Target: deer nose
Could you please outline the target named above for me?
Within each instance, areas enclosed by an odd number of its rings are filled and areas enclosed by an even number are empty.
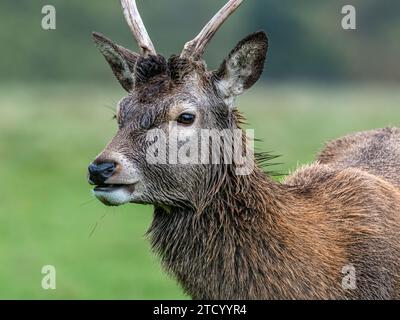
[[[98,185],[104,184],[106,180],[112,176],[115,172],[116,168],[116,164],[112,162],[108,162],[96,163],[94,162],[89,165],[88,170],[89,174],[88,177],[89,183],[93,184]]]

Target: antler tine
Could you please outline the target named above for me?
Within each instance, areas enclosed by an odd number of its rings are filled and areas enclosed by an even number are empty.
[[[121,0],[121,4],[125,18],[133,34],[135,39],[136,39],[141,50],[141,53],[145,55],[152,54],[156,54],[155,48],[147,32],[136,5],[136,0]]]
[[[244,0],[229,0],[225,5],[205,26],[199,34],[192,40],[186,43],[183,50],[181,54],[182,57],[201,57],[203,54],[207,45],[218,30],[227,19],[241,4]]]

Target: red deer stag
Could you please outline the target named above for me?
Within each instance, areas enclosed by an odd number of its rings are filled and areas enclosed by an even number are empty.
[[[123,87],[129,94],[118,103],[117,118],[119,128],[115,136],[105,149],[89,166],[89,182],[95,186],[94,195],[106,205],[121,205],[127,203],[153,204],[154,216],[148,232],[153,250],[160,256],[164,268],[177,279],[187,294],[196,299],[400,299],[400,129],[390,128],[355,134],[329,143],[314,164],[301,168],[281,183],[275,182],[256,164],[248,175],[236,174],[237,163],[149,163],[146,153],[150,145],[149,132],[156,129],[167,134],[173,125],[179,137],[195,136],[203,129],[223,130],[230,129],[240,130],[243,118],[236,108],[235,99],[258,80],[262,72],[268,45],[266,34],[262,31],[251,34],[238,43],[216,71],[208,71],[202,57],[208,43],[222,24],[243,0],[230,0],[207,24],[196,38],[187,43],[180,55],[174,55],[167,60],[157,53],[147,33],[134,1],[121,0],[125,17],[141,50],[140,54],[132,52],[97,33],[93,33],[94,41]],[[346,276],[353,276],[353,284],[348,286]],[[165,145],[173,143],[167,137]],[[245,144],[250,142],[248,138],[243,138]]]

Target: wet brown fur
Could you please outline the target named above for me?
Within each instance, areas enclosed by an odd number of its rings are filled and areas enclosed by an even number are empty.
[[[149,231],[154,250],[161,256],[164,267],[177,278],[187,293],[196,299],[400,299],[400,190],[393,184],[381,177],[357,168],[336,168],[334,163],[322,164],[318,163],[300,169],[280,184],[270,179],[258,168],[249,176],[236,176],[229,169],[220,176],[222,182],[207,206],[199,215],[177,208],[168,213],[161,208],[156,208],[152,225]],[[343,289],[342,282],[346,274],[341,272],[347,264],[355,267],[357,289]]]

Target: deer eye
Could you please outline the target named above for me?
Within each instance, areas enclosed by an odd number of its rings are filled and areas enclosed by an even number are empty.
[[[177,122],[180,124],[187,125],[192,125],[195,119],[195,115],[188,113],[183,113],[177,118]]]

